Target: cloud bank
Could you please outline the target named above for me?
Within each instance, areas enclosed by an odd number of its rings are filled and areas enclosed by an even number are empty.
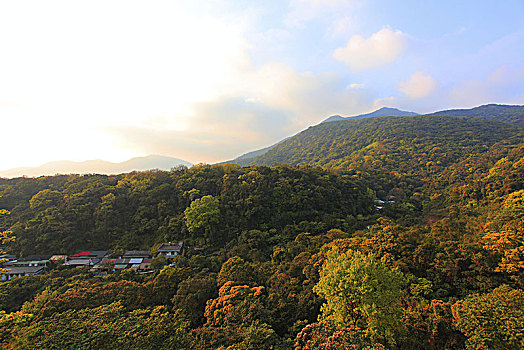
[[[265,147],[278,141],[324,119],[328,116],[342,111],[361,112],[368,111],[373,102],[372,94],[360,85],[345,87],[343,78],[337,73],[328,73],[316,74],[309,72],[299,72],[289,66],[279,63],[272,63],[243,73],[238,79],[245,83],[232,93],[204,102],[195,103],[190,113],[184,116],[173,115],[173,119],[186,119],[188,124],[184,131],[168,127],[170,119],[162,120],[154,126],[150,123],[137,126],[113,127],[107,131],[118,136],[118,142],[122,147],[133,148],[145,154],[172,154],[192,162],[215,162],[231,159],[249,150]]]

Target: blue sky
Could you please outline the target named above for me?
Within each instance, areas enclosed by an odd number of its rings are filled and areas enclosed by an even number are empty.
[[[424,113],[451,108],[466,108],[488,103],[524,104],[524,1],[431,1],[369,0],[209,1],[58,0],[40,1],[34,0],[0,1],[0,115],[2,119],[4,154],[0,169],[36,165],[52,160],[67,159],[75,160],[100,159],[119,161],[135,156],[159,154],[182,158],[194,163],[224,161],[254,149],[264,147],[335,114],[351,116],[386,106]]]

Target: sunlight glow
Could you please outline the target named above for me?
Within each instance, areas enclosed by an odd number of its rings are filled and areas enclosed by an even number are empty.
[[[116,147],[115,140],[104,128],[119,125],[154,125],[160,121],[164,128],[184,130],[191,103],[215,97],[230,71],[244,51],[239,27],[201,13],[191,13],[178,2],[168,1],[143,2],[131,1],[21,1],[2,3],[0,14],[0,46],[3,52],[0,56],[0,110],[3,120],[4,144],[13,150],[3,157],[1,168],[40,163],[53,159],[81,160],[101,157],[107,160],[122,160],[131,155],[130,151]]]

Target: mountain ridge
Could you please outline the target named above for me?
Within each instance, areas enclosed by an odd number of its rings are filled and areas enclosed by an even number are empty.
[[[274,164],[283,163],[293,165],[303,165],[337,167],[350,165],[355,159],[362,157],[358,153],[370,153],[369,147],[383,149],[382,143],[394,142],[387,147],[387,153],[398,153],[399,150],[409,143],[418,148],[416,140],[431,139],[433,144],[441,149],[449,143],[463,142],[467,143],[471,142],[465,135],[475,139],[484,138],[486,143],[493,144],[493,139],[500,141],[503,133],[509,135],[522,134],[522,127],[516,125],[485,118],[469,117],[452,117],[436,115],[438,116],[395,117],[368,118],[355,120],[344,120],[339,122],[323,123],[310,127],[291,138],[279,144],[260,156],[239,161],[236,163],[243,166],[252,165],[261,165],[270,166]],[[497,129],[497,133],[492,132]]]
[[[424,115],[439,115],[453,117],[463,116],[484,118],[485,119],[495,120],[524,127],[524,106],[522,105],[487,104],[467,109],[453,109],[437,111],[432,113],[426,114]]]
[[[456,109],[442,110],[427,114],[417,114],[413,112],[403,111],[395,108],[385,107],[372,112],[351,117],[343,117],[339,115],[334,115],[324,120],[316,125],[321,125],[326,123],[346,121],[353,121],[378,117],[403,117],[426,116],[437,116],[456,117],[460,116],[469,117],[475,117],[497,121],[519,126],[524,128],[524,106],[520,105],[487,104],[467,109]],[[276,147],[290,139],[286,138],[281,141],[276,143],[272,146],[267,147],[262,149],[250,152],[242,156],[226,162],[238,164],[244,166],[250,164],[254,164],[251,160],[262,156]],[[411,115],[391,115],[386,113],[396,112],[398,114],[413,114]],[[301,134],[299,132],[293,137]],[[250,154],[250,158],[245,156]]]

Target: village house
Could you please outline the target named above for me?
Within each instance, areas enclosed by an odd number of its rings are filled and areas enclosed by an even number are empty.
[[[2,280],[7,281],[13,278],[25,276],[30,275],[34,275],[43,274],[45,271],[45,266],[10,266],[8,267],[4,267],[8,270],[2,272]]]
[[[117,270],[131,269],[138,272],[151,272],[151,267],[152,255],[150,250],[139,251],[137,250],[127,251],[117,258],[112,258],[110,254],[106,251],[84,251],[70,255],[56,255],[38,256],[34,255],[18,259],[13,255],[3,254],[0,258],[8,260],[1,265],[9,271],[2,273],[2,280],[9,280],[15,277],[40,274],[45,273],[49,263],[63,262],[63,266],[74,267],[88,267],[101,272],[111,273]],[[168,243],[163,244],[158,250],[158,254],[169,258],[177,256],[182,254],[183,241],[176,244]]]
[[[161,255],[167,258],[172,258],[178,256],[182,254],[183,242],[179,242],[175,244],[171,242],[167,243],[165,243],[160,246],[157,251],[159,256],[160,255]]]
[[[122,255],[117,258],[105,258],[98,263],[94,268],[97,270],[103,271],[112,272],[116,270],[132,269],[136,271],[149,270],[149,266],[151,261],[151,251],[127,251]]]
[[[115,263],[115,268],[116,270],[121,269],[126,269],[130,268],[136,271],[149,269],[149,266],[152,259],[150,258],[126,258],[124,259],[117,259]]]
[[[4,261],[4,260],[8,261],[12,261],[17,259],[15,255],[9,254],[4,254],[0,255],[0,261]]]
[[[4,266],[23,267],[42,267],[43,265],[44,269],[49,264],[51,255],[32,255],[30,256],[29,256],[10,261],[4,264]]]
[[[12,278],[30,275],[35,275],[44,273],[46,268],[49,261],[50,256],[31,255],[33,256],[29,256],[17,259],[13,255],[5,258],[12,258],[3,264],[3,268],[7,270],[2,272],[2,280],[11,280]]]

